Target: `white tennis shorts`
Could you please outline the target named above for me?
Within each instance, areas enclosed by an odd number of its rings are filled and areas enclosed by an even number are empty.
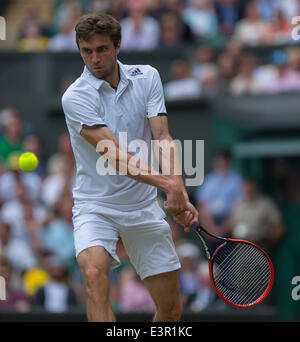
[[[116,253],[116,245],[119,237],[121,237],[128,256],[138,275],[143,279],[150,276],[175,270],[180,268],[180,263],[175,249],[169,224],[164,220],[165,214],[156,201],[145,208],[129,211],[124,211],[105,207],[89,203],[84,203],[86,205],[74,206],[73,211],[74,238],[76,257],[84,250],[93,246],[103,246],[113,259],[112,267],[117,267],[121,263]]]

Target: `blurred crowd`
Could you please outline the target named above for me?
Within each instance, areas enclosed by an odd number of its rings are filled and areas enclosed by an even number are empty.
[[[172,60],[168,73],[168,79],[164,83],[166,100],[194,99],[203,96],[212,97],[219,94],[231,94],[236,96],[246,94],[272,94],[282,92],[298,92],[300,88],[300,50],[296,41],[292,39],[292,19],[300,10],[300,0],[157,0],[153,1],[145,0],[59,0],[53,2],[53,17],[51,23],[43,23],[37,8],[30,6],[24,8],[24,18],[18,30],[18,51],[49,51],[53,52],[78,51],[75,39],[75,25],[82,14],[101,11],[112,14],[120,21],[122,28],[122,42],[121,51],[152,51],[158,48],[182,48],[193,45],[194,49],[189,58]],[[245,47],[263,46],[272,46],[267,60],[263,60],[255,53],[245,52]],[[223,40],[221,51],[216,48],[216,43]]]
[[[48,158],[44,158],[42,145],[38,136],[15,108],[9,107],[0,111],[0,250],[0,276],[5,278],[6,286],[6,300],[0,300],[0,310],[15,310],[24,312],[36,308],[41,308],[51,312],[65,312],[72,309],[84,310],[86,301],[86,296],[82,274],[76,261],[73,240],[72,209],[73,202],[71,189],[73,184],[75,169],[73,154],[68,133],[63,133],[58,139],[56,152]],[[274,200],[261,194],[256,180],[250,177],[243,177],[232,167],[230,154],[226,150],[216,153],[212,172],[205,177],[204,183],[194,192],[194,201],[199,211],[201,223],[210,231],[220,236],[229,236],[251,240],[269,252],[279,242],[284,233],[284,226],[280,212]],[[196,312],[215,306],[226,309],[227,304],[218,299],[210,284],[207,261],[199,244],[167,215],[174,241],[182,266],[180,273],[181,294],[185,310]],[[118,240],[117,251],[122,265],[112,270],[110,274],[111,281],[110,294],[115,312],[154,312],[154,304],[144,285],[131,265],[121,240]],[[24,172],[19,169],[18,158],[22,151],[34,152],[39,159],[38,168],[32,172]],[[209,241],[209,248],[216,249],[215,241]],[[162,206],[163,194],[159,193],[159,200]]]
[[[120,21],[122,28],[122,50],[146,50],[150,51],[159,47],[181,47],[185,44],[208,38],[229,37],[240,43],[249,45],[272,44],[280,44],[292,41],[291,32],[292,27],[291,18],[299,13],[300,4],[299,0],[147,0],[57,0],[52,2],[52,19],[50,23],[43,22],[36,7],[30,6],[24,8],[24,19],[19,28],[19,40],[18,47],[20,51],[72,51],[77,49],[74,37],[74,26],[82,14],[94,12],[105,12],[111,14]]]

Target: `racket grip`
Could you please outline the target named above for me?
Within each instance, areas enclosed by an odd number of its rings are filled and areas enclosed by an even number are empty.
[[[191,227],[192,230],[196,230],[202,226],[198,225],[200,224],[199,223],[193,224]]]

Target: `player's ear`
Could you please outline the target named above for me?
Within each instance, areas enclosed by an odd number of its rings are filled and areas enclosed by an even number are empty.
[[[116,47],[117,55],[120,51],[121,45],[121,41],[120,39],[117,43]]]

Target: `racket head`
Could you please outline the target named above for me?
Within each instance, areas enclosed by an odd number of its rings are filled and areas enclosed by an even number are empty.
[[[267,253],[261,248],[255,244],[246,240],[234,239],[227,239],[227,241],[222,243],[215,251],[209,261],[209,270],[211,282],[217,294],[226,302],[233,307],[246,309],[255,306],[263,301],[267,296],[271,290],[274,280],[274,267]]]

